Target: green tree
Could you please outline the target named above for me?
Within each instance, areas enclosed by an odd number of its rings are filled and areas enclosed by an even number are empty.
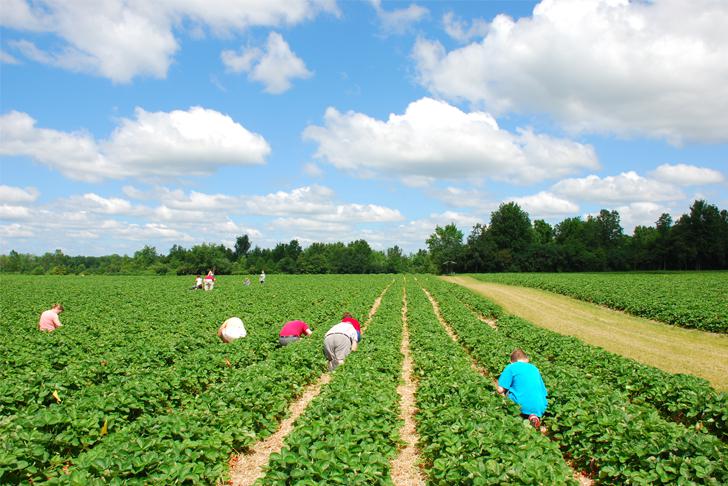
[[[456,227],[454,223],[450,223],[444,227],[436,226],[435,231],[426,241],[429,251],[430,257],[438,273],[444,273],[458,270],[464,253],[463,238],[463,233]]]
[[[371,272],[371,259],[373,251],[369,245],[365,240],[362,239],[351,242],[347,245],[347,251],[346,253],[348,257],[344,266],[344,273],[360,274],[369,273]]]
[[[236,238],[234,249],[234,259],[238,260],[242,257],[247,255],[249,251],[251,246],[251,242],[249,236],[246,234]]]
[[[321,274],[328,273],[329,269],[329,262],[327,256],[327,249],[325,243],[313,243],[303,251],[298,260],[298,268],[301,273],[312,274]]]
[[[495,271],[494,261],[496,249],[493,240],[488,237],[487,227],[477,222],[467,239],[464,251],[464,259],[463,266],[465,271],[472,272],[480,272]]]
[[[431,259],[430,253],[423,249],[419,249],[411,258],[411,268],[412,272],[417,273],[435,273],[437,270]]]
[[[386,256],[385,271],[388,273],[402,273],[406,271],[407,265],[407,259],[399,246],[395,245],[396,246],[386,249]]]
[[[545,245],[553,242],[554,238],[554,230],[552,226],[544,220],[538,219],[533,222],[533,228],[534,242],[541,245]]]
[[[142,270],[149,269],[157,262],[158,256],[156,248],[152,246],[145,245],[142,249],[135,252],[133,258],[136,265]]]
[[[717,207],[708,203],[704,200],[696,200],[690,208],[689,223],[689,234],[695,249],[695,268],[699,270],[705,268],[722,268],[725,264],[725,260],[723,236],[723,220]]]
[[[668,262],[671,258],[672,250],[672,235],[671,233],[673,221],[671,216],[667,213],[664,213],[657,219],[655,228],[657,233],[654,250],[655,252],[655,256],[659,263],[659,268],[667,270]]]
[[[634,230],[630,243],[630,248],[631,262],[633,270],[654,268],[657,256],[655,250],[659,236],[658,230],[652,227],[637,226]]]
[[[529,216],[516,202],[509,202],[501,204],[497,210],[491,213],[491,220],[487,232],[488,237],[495,244],[495,263],[499,270],[519,271],[525,266],[526,252],[533,240],[534,236]]]

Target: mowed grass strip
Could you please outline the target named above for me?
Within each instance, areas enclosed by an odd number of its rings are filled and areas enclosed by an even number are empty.
[[[607,350],[672,373],[687,373],[707,379],[717,390],[728,391],[728,335],[719,334],[680,328],[633,316],[593,304],[541,290],[479,281],[470,277],[442,277],[446,280],[459,284],[489,298],[508,312],[523,318],[537,325],[565,335],[570,335]]]

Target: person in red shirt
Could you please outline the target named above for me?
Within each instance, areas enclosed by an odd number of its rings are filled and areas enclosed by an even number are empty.
[[[205,276],[204,281],[204,290],[207,291],[211,290],[215,287],[214,286],[216,280],[214,274],[212,270],[209,270],[207,275]]]
[[[279,334],[279,343],[281,346],[285,346],[291,343],[299,340],[302,335],[311,335],[312,331],[306,323],[300,320],[294,320],[286,323],[281,330]]]
[[[361,341],[361,326],[359,322],[354,318],[352,317],[351,313],[347,312],[345,312],[342,318],[341,322],[347,322],[349,323],[353,326],[357,333],[358,339],[356,340]]]

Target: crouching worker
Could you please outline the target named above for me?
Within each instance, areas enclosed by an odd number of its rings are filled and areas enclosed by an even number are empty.
[[[308,336],[312,334],[312,331],[304,321],[298,320],[286,322],[279,334],[279,343],[281,346],[285,346],[300,339],[302,335]]]
[[[203,280],[201,276],[199,275],[196,276],[196,277],[194,286],[189,290],[192,290],[203,289]]]
[[[359,321],[352,317],[352,314],[346,311],[343,315],[341,322],[349,322],[354,327],[357,332],[357,341],[361,341],[361,326],[359,322]]]
[[[357,332],[352,324],[348,322],[340,322],[332,327],[325,335],[323,348],[324,354],[328,362],[328,367],[329,371],[335,370],[345,359],[352,351],[356,351],[358,344],[358,336]]]
[[[242,320],[237,317],[231,317],[225,321],[218,330],[217,335],[224,343],[229,343],[237,339],[246,337],[247,333]]]
[[[505,367],[498,380],[498,393],[507,396],[520,406],[522,415],[536,428],[540,428],[541,419],[547,407],[547,391],[541,375],[537,367],[529,363],[529,359],[525,352],[519,348],[513,351],[510,357],[510,364]]]
[[[38,323],[38,327],[40,331],[50,332],[62,326],[58,316],[64,311],[64,307],[60,304],[56,303],[58,304],[53,304],[51,309],[44,311],[41,315]]]

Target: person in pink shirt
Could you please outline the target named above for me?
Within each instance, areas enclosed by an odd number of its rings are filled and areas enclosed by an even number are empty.
[[[361,328],[360,323],[356,319],[352,317],[351,313],[347,312],[346,311],[343,315],[341,322],[347,322],[351,324],[353,326],[357,333],[358,341],[361,341]]]
[[[285,346],[291,343],[299,340],[302,335],[308,336],[312,334],[312,331],[306,323],[300,320],[294,320],[286,323],[281,330],[279,334],[279,343],[281,346]]]
[[[216,279],[212,270],[209,270],[207,274],[204,279],[204,290],[206,291],[213,290]]]
[[[42,331],[50,332],[54,330],[62,325],[59,319],[58,315],[64,311],[64,307],[60,304],[53,304],[52,308],[43,312],[40,317],[38,324],[39,330]]]

